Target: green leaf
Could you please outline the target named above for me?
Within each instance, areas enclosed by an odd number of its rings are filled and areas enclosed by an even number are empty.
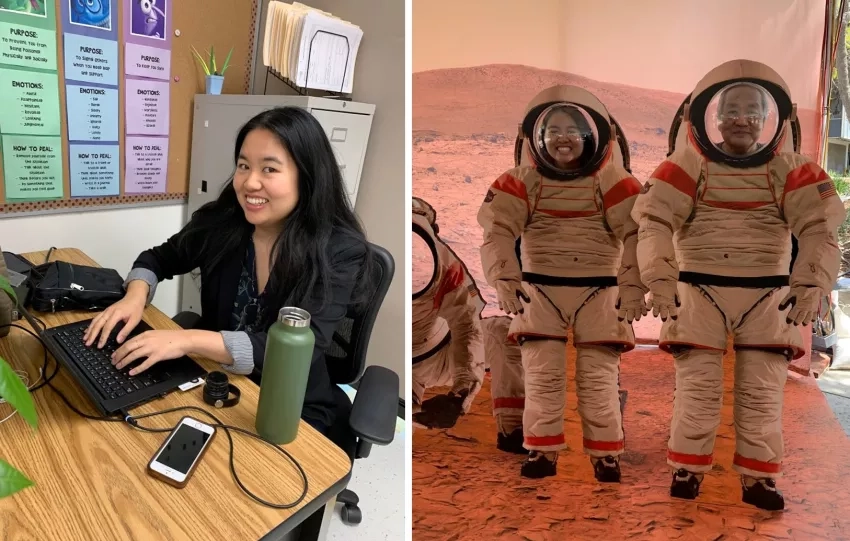
[[[223,66],[221,70],[221,73],[223,76],[226,70],[229,66],[230,61],[233,50],[233,48],[231,48],[226,58]]]
[[[206,62],[204,60],[194,47],[192,46],[192,50],[194,54],[198,59],[201,63],[203,68],[206,75],[210,75],[210,72]]]
[[[33,486],[33,482],[31,481],[13,467],[0,458],[0,499],[7,497],[28,487]]]
[[[214,46],[211,46],[210,51],[210,63],[213,73],[217,73],[216,61],[215,59]]]
[[[32,397],[24,384],[19,377],[2,357],[0,357],[0,396],[16,410],[33,429],[37,428],[37,415]]]
[[[13,304],[17,305],[18,300],[17,299],[16,294],[9,281],[4,275],[0,275],[0,290],[4,291],[12,300]]]

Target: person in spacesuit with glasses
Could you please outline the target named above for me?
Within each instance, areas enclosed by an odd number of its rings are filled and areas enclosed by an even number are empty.
[[[731,333],[735,349],[734,420],[737,444],[732,466],[741,476],[743,502],[768,510],[784,509],[784,498],[776,486],[783,457],[782,408],[788,361],[804,355],[799,327],[815,319],[820,298],[832,288],[838,274],[840,255],[836,232],[846,213],[829,176],[815,163],[792,150],[790,127],[796,112],[784,80],[768,66],[748,60],[734,60],[714,68],[694,88],[677,135],[675,149],[647,181],[631,213],[639,225],[637,253],[642,282],[651,290],[650,308],[664,320],[659,346],[674,355],[676,383],[667,461],[672,470],[671,497],[696,499],[705,474],[711,470],[716,431],[719,425],[723,390],[722,357]],[[791,233],[798,239],[799,253],[789,277]]]
[[[624,168],[611,117],[602,103],[590,93],[575,86],[557,86],[542,91],[529,102],[521,128],[530,162],[506,171],[491,185],[477,216],[483,231],[481,259],[486,280],[495,289],[501,310],[512,315],[509,337],[520,345],[525,393],[522,426],[527,457],[521,467],[521,476],[539,478],[555,475],[558,453],[566,448],[564,426],[567,332],[571,327],[577,352],[576,384],[584,450],[590,457],[596,479],[602,482],[620,482],[619,456],[624,450],[618,383],[620,353],[635,347],[631,321],[647,313],[635,252],[637,226],[629,215],[641,184]],[[517,238],[521,238],[521,266],[515,251]]]

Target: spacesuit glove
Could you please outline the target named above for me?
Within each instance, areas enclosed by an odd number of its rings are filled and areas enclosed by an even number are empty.
[[[463,413],[463,404],[468,392],[465,392],[459,395],[452,392],[448,392],[450,393],[437,395],[424,401],[420,412],[412,414],[414,421],[429,428],[452,428]]]
[[[793,306],[786,316],[786,320],[787,324],[804,325],[814,321],[817,316],[820,301],[824,294],[821,288],[817,287],[797,286],[791,288],[790,292],[786,296],[781,302],[778,308],[783,312],[789,305]]]
[[[480,390],[482,385],[477,380],[472,382],[464,382],[461,384],[454,387],[451,392],[456,395],[464,397],[461,406],[462,415],[468,413],[477,394]]]
[[[618,321],[626,320],[630,325],[634,319],[639,320],[648,313],[648,308],[645,301],[645,293],[640,287],[626,285],[619,287],[619,294],[615,308],[618,309]]]
[[[678,315],[678,309],[681,305],[677,291],[677,282],[670,280],[660,280],[650,284],[650,293],[651,291],[650,304],[654,317],[660,317],[663,322],[669,318],[676,321]]]
[[[508,314],[518,314],[523,312],[523,307],[520,301],[521,297],[526,303],[530,303],[530,299],[525,293],[520,282],[515,280],[497,280],[495,283],[495,289],[500,309]]]

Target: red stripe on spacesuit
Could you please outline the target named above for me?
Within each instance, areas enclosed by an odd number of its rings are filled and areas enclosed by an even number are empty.
[[[531,446],[538,446],[542,447],[547,446],[561,445],[565,444],[565,438],[563,433],[555,436],[543,436],[539,437],[529,436],[524,437],[525,444]]]
[[[604,208],[608,209],[612,208],[630,197],[640,194],[641,188],[641,184],[633,177],[626,177],[613,186],[603,197],[603,204]]]
[[[781,470],[781,463],[772,463],[744,457],[735,452],[732,464],[755,471],[765,473],[779,473]]]
[[[503,173],[492,185],[491,188],[496,189],[510,195],[512,195],[520,199],[525,202],[530,212],[530,209],[526,187],[522,181],[507,173]]]
[[[706,455],[701,455],[682,453],[676,452],[668,449],[667,454],[667,459],[677,463],[696,466],[707,466],[712,464],[713,456],[712,454]]]
[[[447,269],[439,288],[434,298],[434,307],[439,308],[445,295],[459,287],[464,283],[464,274],[462,265],[459,263],[455,263]]]
[[[793,352],[792,360],[797,360],[805,355],[805,350],[797,346],[790,344],[734,344],[736,348],[760,349],[771,350],[778,350],[791,349]]]
[[[496,409],[504,408],[507,409],[524,409],[525,399],[521,397],[506,397],[502,398],[493,398],[493,408]]]
[[[652,173],[651,177],[667,183],[692,199],[695,198],[697,185],[695,180],[686,172],[676,164],[670,161],[665,161]]]
[[[616,451],[624,449],[624,440],[614,441],[599,441],[583,438],[583,444],[584,448],[599,451]]]
[[[830,179],[827,173],[815,163],[807,163],[790,172],[787,177],[784,194],[822,181]]]

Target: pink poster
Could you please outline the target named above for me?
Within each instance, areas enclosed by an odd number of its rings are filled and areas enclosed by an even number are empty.
[[[169,83],[164,81],[157,81],[127,78],[126,83],[126,100],[125,104],[126,118],[126,135],[168,135],[169,117]]]
[[[125,194],[164,193],[166,189],[166,179],[168,164],[168,139],[156,137],[132,137],[128,136],[125,140],[126,158]]]
[[[126,75],[167,80],[170,76],[170,61],[171,53],[169,50],[132,43],[128,42],[125,47],[125,71]]]

